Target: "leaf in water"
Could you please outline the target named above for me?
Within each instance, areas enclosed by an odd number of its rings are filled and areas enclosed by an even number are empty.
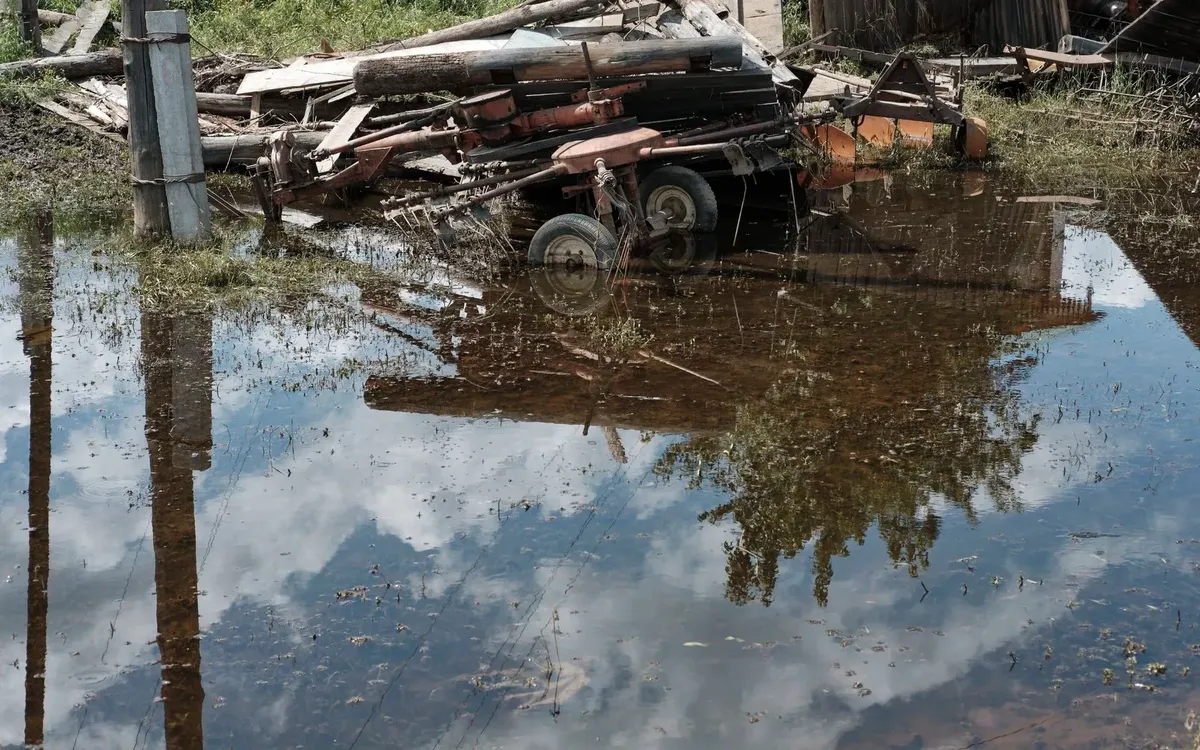
[[[688,647],[707,647],[707,644],[700,642],[692,641],[684,642],[683,646]]]

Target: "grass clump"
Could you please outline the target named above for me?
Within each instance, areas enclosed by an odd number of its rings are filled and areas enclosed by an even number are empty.
[[[140,239],[127,230],[111,236],[98,250],[119,264],[136,269],[140,280],[137,292],[146,304],[181,303],[222,304],[230,308],[253,301],[309,298],[334,285],[351,282],[361,287],[387,282],[386,276],[367,265],[347,260],[329,249],[284,232],[262,234],[252,222],[232,225],[214,224],[212,239],[198,246],[181,245],[169,240],[153,242]]]
[[[9,17],[0,14],[0,63],[8,62],[25,59],[32,57],[32,50],[25,42],[20,39],[16,26]]]
[[[965,109],[968,114],[985,119],[988,124],[991,159],[1008,170],[1053,189],[1078,190],[1105,182],[1185,171],[1200,160],[1200,128],[1193,116],[1182,112],[1149,112],[1150,105],[1141,94],[1108,87],[1062,85],[1052,88],[1036,89],[1027,100],[1016,101],[973,87],[967,91]]]
[[[323,40],[339,51],[361,49],[380,42],[402,39],[496,13],[514,6],[518,0],[415,0],[403,3],[392,0],[196,0],[183,0],[175,4],[189,10],[192,36],[201,52],[207,47],[217,50],[247,52],[278,59],[319,51]]]

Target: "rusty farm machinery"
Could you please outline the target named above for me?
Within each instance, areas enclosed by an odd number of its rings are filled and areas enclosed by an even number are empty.
[[[452,223],[475,213],[490,200],[540,184],[555,184],[575,210],[552,218],[536,230],[527,257],[535,265],[605,269],[622,265],[630,252],[669,240],[674,230],[712,232],[718,221],[717,198],[707,180],[689,166],[698,159],[724,159],[727,173],[744,176],[788,166],[776,149],[794,146],[807,167],[823,161],[854,163],[855,138],[830,124],[841,115],[860,128],[883,119],[950,124],[962,149],[972,154],[987,134],[955,106],[940,99],[914,61],[903,56],[895,60],[868,95],[838,99],[821,112],[805,112],[781,95],[771,106],[688,123],[689,127],[646,127],[627,112],[625,97],[642,95],[658,76],[609,84],[613,79],[596,79],[587,45],[583,46],[589,81],[569,93],[568,103],[545,108],[521,107],[513,87],[495,88],[403,115],[400,122],[327,149],[299,154],[288,131],[273,135],[270,156],[258,160],[254,182],[268,220],[278,220],[283,205],[381,179],[396,158],[438,153],[457,166],[460,181],[389,197],[384,204],[388,219],[428,222],[445,238]],[[321,174],[315,164],[352,151],[356,160],[344,169]]]

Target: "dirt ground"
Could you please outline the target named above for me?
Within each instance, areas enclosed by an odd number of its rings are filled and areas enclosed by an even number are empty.
[[[76,209],[99,218],[116,218],[130,207],[130,191],[127,154],[120,144],[98,136],[29,104],[0,103],[0,220],[10,219],[51,206],[71,212]]]

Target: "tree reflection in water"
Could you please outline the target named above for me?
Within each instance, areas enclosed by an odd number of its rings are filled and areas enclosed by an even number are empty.
[[[813,331],[810,344],[761,399],[741,404],[732,433],[691,438],[670,448],[656,468],[660,476],[686,476],[693,489],[708,485],[728,494],[730,500],[700,515],[700,520],[715,524],[731,519],[741,528],[738,542],[726,542],[727,598],[740,605],[754,600],[770,606],[777,583],[780,557],[791,558],[811,547],[814,597],[822,607],[828,602],[834,557],[848,557],[851,541],[861,546],[874,525],[895,566],[905,566],[914,578],[929,565],[929,553],[943,524],[936,507],[956,507],[970,523],[976,520],[975,503],[985,498],[999,511],[1020,510],[1012,484],[1024,455],[1037,442],[1038,415],[1023,415],[1014,385],[1035,362],[1022,345],[991,328],[964,325],[960,311],[923,309],[920,319],[877,310],[862,295],[832,331]]]

